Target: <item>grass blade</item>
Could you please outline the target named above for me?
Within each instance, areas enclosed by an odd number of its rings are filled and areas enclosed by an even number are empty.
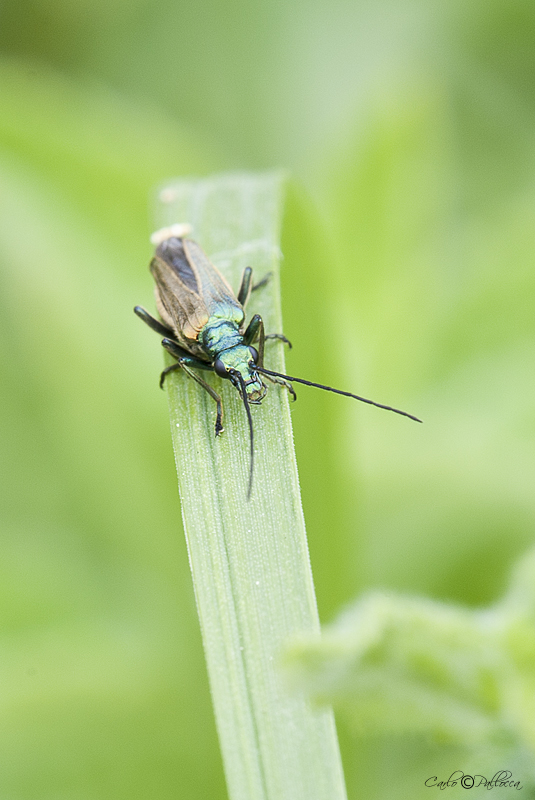
[[[241,400],[232,385],[208,373],[207,379],[222,394],[225,413],[225,432],[217,440],[214,435],[215,403],[196,383],[176,371],[167,380],[172,432],[184,522],[218,731],[231,800],[343,800],[346,795],[332,710],[313,708],[305,698],[289,693],[278,671],[278,657],[287,639],[300,633],[319,635],[319,625],[309,561],[294,453],[287,393],[283,387],[271,385],[262,405],[252,407],[255,435],[255,464],[251,500],[247,501],[249,454],[247,418]],[[271,272],[271,280],[251,296],[247,315],[261,313],[268,333],[282,331],[278,282],[279,238],[283,178],[279,173],[258,174],[228,174],[206,179],[177,181],[164,187],[158,195],[156,218],[158,228],[180,222],[192,224],[192,235],[237,290],[244,266],[253,266],[256,282]],[[283,345],[275,340],[266,344],[266,365],[271,369],[284,370]]]

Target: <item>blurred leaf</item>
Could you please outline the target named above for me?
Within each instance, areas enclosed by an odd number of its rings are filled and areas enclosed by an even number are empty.
[[[428,601],[383,594],[375,594],[362,599],[333,624],[327,627],[321,644],[303,643],[295,646],[289,659],[289,668],[294,670],[294,682],[303,687],[319,702],[334,702],[338,708],[351,715],[357,728],[374,731],[402,733],[428,730],[436,736],[470,743],[503,734],[498,698],[497,678],[504,666],[496,654],[495,642],[487,619],[477,617],[475,613]]]
[[[531,551],[517,569],[511,588],[502,601],[488,610],[475,611],[423,599],[375,593],[361,599],[324,630],[321,641],[308,636],[300,636],[286,654],[286,665],[293,684],[319,703],[331,703],[351,720],[356,728],[366,732],[403,734],[428,733],[442,741],[452,741],[480,754],[489,751],[503,756],[529,754],[529,761],[525,764],[535,785],[535,710],[533,706],[535,663],[535,551]]]
[[[197,147],[190,146],[169,123],[165,135],[149,136],[154,116],[48,74],[34,75],[26,68],[3,64],[0,133],[0,238],[2,326],[2,558],[1,567],[2,639],[2,797],[10,797],[160,797],[223,795],[224,787],[177,502],[164,399],[158,391],[158,354],[132,313],[134,302],[150,297],[146,200],[148,189],[173,164],[181,171],[200,168]],[[201,775],[189,764],[194,755],[206,762]]]
[[[368,528],[359,568],[366,576],[366,585],[384,584],[406,590],[418,589],[472,603],[487,601],[504,581],[504,566],[531,541],[535,511],[533,445],[533,346],[535,323],[531,308],[535,287],[532,256],[534,250],[535,148],[525,123],[517,139],[495,110],[480,103],[452,105],[459,88],[457,77],[437,83],[433,73],[370,102],[353,133],[332,160],[328,186],[336,280],[340,290],[339,319],[343,320],[343,346],[336,349],[341,365],[351,355],[352,380],[363,394],[410,410],[423,418],[425,425],[416,430],[371,413],[360,430],[347,418],[338,425],[344,433],[343,459],[354,482],[362,478],[365,508],[355,513],[351,529]],[[487,180],[466,168],[476,149]],[[500,185],[504,160],[510,164],[509,180]],[[497,165],[496,139],[505,155]],[[481,89],[465,77],[474,94]],[[484,127],[474,129],[474,118]]]
[[[94,80],[74,82],[57,73],[39,66],[3,59],[0,63],[0,100],[2,107],[0,122],[0,147],[12,164],[19,164],[24,171],[31,170],[49,183],[52,196],[62,193],[98,229],[99,235],[114,243],[119,241],[125,250],[130,245],[131,258],[138,257],[143,243],[148,254],[147,233],[149,226],[147,199],[155,184],[172,174],[209,169],[212,156],[157,106],[149,101],[130,103],[122,96]]]

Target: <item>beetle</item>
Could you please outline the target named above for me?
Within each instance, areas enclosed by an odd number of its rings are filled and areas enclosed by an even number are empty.
[[[261,404],[268,390],[261,376],[274,383],[284,386],[295,401],[296,395],[291,383],[296,382],[347,396],[420,422],[418,418],[408,413],[341,390],[270,370],[264,367],[264,349],[266,339],[278,339],[292,346],[283,334],[266,334],[262,317],[257,313],[245,324],[245,306],[251,292],[266,284],[270,275],[253,286],[251,267],[245,267],[237,295],[224,277],[210,261],[198,244],[187,236],[192,228],[186,224],[177,224],[156,232],[150,239],[157,247],[149,268],[155,280],[156,305],[161,321],[154,318],[140,305],[133,310],[150,328],[163,337],[162,345],[176,361],[161,372],[160,385],[162,389],[167,375],[172,371],[181,370],[198,383],[216,401],[215,435],[223,433],[223,407],[221,397],[195,370],[214,372],[221,378],[230,380],[242,399],[248,419],[250,444],[250,466],[247,499],[251,494],[253,474],[254,445],[253,426],[250,404]]]

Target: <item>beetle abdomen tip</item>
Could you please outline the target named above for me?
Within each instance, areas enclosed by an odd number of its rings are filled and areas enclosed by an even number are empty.
[[[157,246],[166,240],[173,237],[182,238],[192,232],[192,226],[188,223],[177,223],[170,226],[162,228],[156,231],[151,235],[150,240],[153,245]]]

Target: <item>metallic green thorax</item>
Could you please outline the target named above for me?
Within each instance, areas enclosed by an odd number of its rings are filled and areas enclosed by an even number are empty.
[[[266,393],[266,388],[259,378],[258,373],[253,367],[251,350],[244,343],[244,338],[239,329],[245,315],[240,307],[229,307],[218,314],[212,316],[200,331],[198,340],[206,353],[214,362],[218,359],[222,361],[228,371],[237,372],[242,376],[246,389],[248,400],[253,403],[259,403]]]

